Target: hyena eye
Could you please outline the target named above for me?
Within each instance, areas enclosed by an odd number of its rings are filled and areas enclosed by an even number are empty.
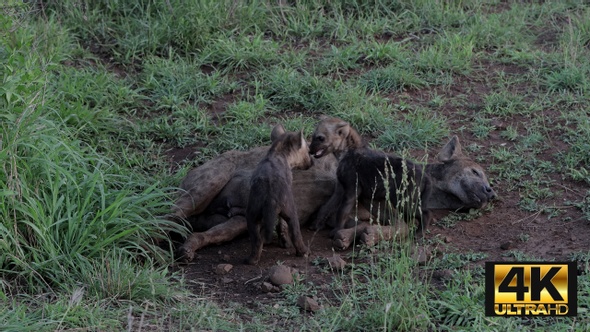
[[[472,172],[474,175],[479,177],[480,175],[480,174],[476,169],[472,169]]]

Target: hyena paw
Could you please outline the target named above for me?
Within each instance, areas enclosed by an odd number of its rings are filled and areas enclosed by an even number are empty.
[[[251,265],[258,265],[259,259],[253,257],[249,257],[244,260],[245,265],[246,264]]]
[[[310,253],[310,251],[306,249],[304,250],[298,250],[296,251],[296,255],[299,257],[305,257],[305,258],[309,257]]]
[[[351,246],[353,242],[354,238],[354,232],[351,232],[350,229],[341,229],[343,230],[336,231],[336,232],[333,237],[333,245],[336,249],[340,250],[344,250]]]
[[[177,261],[182,263],[186,263],[191,262],[194,258],[194,251],[189,248],[188,249],[185,245],[182,246],[176,250],[175,255]]]

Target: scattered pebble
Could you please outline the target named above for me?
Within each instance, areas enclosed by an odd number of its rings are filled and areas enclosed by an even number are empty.
[[[453,276],[453,271],[449,269],[443,269],[441,270],[434,270],[432,275],[433,277],[434,278],[442,280],[448,280],[452,278]]]
[[[320,305],[313,299],[305,296],[302,296],[298,298],[297,303],[298,306],[307,311],[309,311],[314,312],[319,310],[320,309]]]
[[[346,265],[346,262],[342,259],[340,255],[335,254],[331,257],[328,257],[327,260],[328,265],[334,270],[338,271],[342,271]]]
[[[276,265],[271,267],[269,271],[269,279],[271,283],[277,286],[288,284],[292,284],[294,280],[291,269],[287,266],[281,265]]]
[[[279,292],[280,290],[280,288],[268,282],[263,282],[261,285],[261,290],[266,293],[275,292]]]
[[[218,264],[215,268],[215,273],[219,275],[224,275],[228,273],[232,270],[233,266],[234,265],[228,264]]]
[[[424,247],[417,247],[413,250],[412,257],[418,264],[423,265],[427,263],[430,258],[430,253],[428,249]]]
[[[508,250],[512,248],[513,246],[513,245],[512,241],[507,241],[509,242],[506,242],[500,245],[500,248],[503,250]]]
[[[232,279],[227,277],[223,277],[225,278],[222,278],[222,283],[225,284],[233,283],[235,281]]]

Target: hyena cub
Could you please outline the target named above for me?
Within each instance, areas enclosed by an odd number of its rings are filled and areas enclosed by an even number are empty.
[[[366,146],[356,131],[345,121],[335,118],[326,118],[321,121],[313,134],[310,151],[317,159],[330,152],[334,153],[339,160],[337,171],[337,182],[335,190],[328,202],[320,209],[316,218],[312,225],[312,229],[322,229],[325,222],[336,210],[336,224],[331,235],[343,228],[357,200],[367,208],[374,204],[389,203],[392,208],[402,210],[404,216],[415,218],[418,222],[418,230],[425,229],[431,218],[431,213],[425,204],[430,200],[431,189],[431,182],[429,176],[423,172],[423,167],[400,157],[371,149]]]
[[[312,160],[309,154],[309,148],[302,132],[285,132],[283,125],[276,125],[271,134],[272,144],[265,158],[260,161],[251,178],[249,198],[246,213],[247,224],[251,242],[251,254],[247,260],[248,264],[256,265],[260,258],[264,242],[268,243],[272,241],[273,231],[276,224],[277,232],[280,232],[280,223],[276,222],[279,215],[288,225],[289,233],[298,256],[302,256],[308,253],[302,239],[297,212],[291,188],[292,184],[292,169],[307,169],[312,166]]]

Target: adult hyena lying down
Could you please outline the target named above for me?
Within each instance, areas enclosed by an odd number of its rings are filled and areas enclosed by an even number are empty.
[[[180,219],[191,218],[194,231],[178,250],[178,255],[192,261],[195,251],[205,246],[230,241],[248,231],[244,214],[248,199],[250,177],[255,166],[266,154],[268,147],[261,147],[246,151],[229,151],[190,171],[181,183],[181,194],[175,203],[172,215]],[[457,210],[483,207],[496,196],[489,184],[484,171],[480,165],[463,155],[458,138],[454,136],[441,150],[438,155],[438,162],[425,165],[425,172],[431,177],[432,193],[427,203],[428,209]],[[306,224],[317,209],[331,197],[336,181],[336,160],[333,154],[324,150],[324,157],[317,159],[309,170],[293,172],[293,181],[292,188],[299,219],[302,225]],[[316,132],[322,132],[326,141],[341,142],[345,139],[328,118],[318,124]],[[333,237],[341,248],[349,246],[352,241],[351,234],[346,228]]]
[[[343,226],[346,217],[357,200],[366,207],[370,207],[374,215],[378,212],[383,215],[387,209],[382,209],[390,204],[394,209],[401,199],[408,203],[401,205],[406,215],[414,216],[418,223],[419,229],[426,226],[430,218],[430,210],[438,209],[451,210],[460,210],[470,208],[482,208],[497,195],[491,187],[481,166],[464,156],[457,136],[453,137],[438,154],[438,163],[427,163],[424,167],[398,157],[377,152],[366,147],[354,129],[345,121],[335,118],[324,118],[317,127],[313,134],[310,152],[318,159],[329,153],[335,154],[340,161],[337,171],[337,183],[335,191],[326,204],[322,206],[311,228],[322,228],[325,220],[331,215],[336,232],[332,232],[338,248],[347,247],[352,240],[351,234],[362,234],[359,230],[339,231]],[[363,224],[363,231],[370,232],[374,230]],[[388,229],[387,234],[395,234],[395,229]],[[390,186],[389,190],[385,189],[384,181]],[[386,220],[398,218],[386,215]],[[402,186],[404,177],[407,184]]]

